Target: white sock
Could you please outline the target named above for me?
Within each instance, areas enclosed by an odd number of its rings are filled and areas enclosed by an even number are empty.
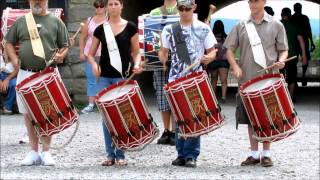
[[[255,159],[259,159],[260,158],[260,154],[259,151],[251,151],[250,156],[251,156]]]
[[[271,157],[271,153],[270,150],[263,150],[262,153],[262,157]]]
[[[89,105],[87,106],[93,107],[95,105],[93,103],[89,103]]]

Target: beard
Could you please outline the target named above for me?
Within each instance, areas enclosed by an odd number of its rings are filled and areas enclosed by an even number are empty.
[[[43,12],[46,11],[46,10],[48,6],[48,4],[46,4],[43,8],[40,3],[35,3],[33,6],[30,2],[30,9],[31,9],[33,14],[38,15],[39,15]]]

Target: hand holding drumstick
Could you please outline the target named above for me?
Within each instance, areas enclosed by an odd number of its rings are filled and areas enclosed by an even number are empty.
[[[70,38],[69,38],[71,46],[73,46],[75,42],[75,39],[81,30],[84,25],[85,24],[81,22],[80,25],[80,26],[77,30],[75,34]]]
[[[258,71],[257,70],[258,73],[271,69],[275,67],[277,67],[281,66],[279,67],[284,66],[282,65],[289,61],[297,58],[297,56],[293,56],[281,62],[277,62],[265,68]]]

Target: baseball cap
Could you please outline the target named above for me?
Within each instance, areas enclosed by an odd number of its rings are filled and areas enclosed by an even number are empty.
[[[194,0],[177,0],[177,7],[183,6],[189,8],[190,8],[195,4]]]

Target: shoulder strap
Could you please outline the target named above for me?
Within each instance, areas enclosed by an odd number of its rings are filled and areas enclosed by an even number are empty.
[[[185,36],[183,35],[181,27],[179,22],[175,22],[177,23],[172,24],[173,37],[174,37],[176,48],[177,53],[179,60],[180,60],[189,65],[191,65],[191,62],[188,51],[185,39]]]
[[[30,12],[25,15],[26,21],[27,26],[31,42],[32,48],[34,55],[39,57],[45,60],[45,55],[43,45],[38,31],[37,26],[32,13]]]
[[[116,41],[110,25],[107,21],[106,23],[103,24],[103,27],[105,35],[106,42],[108,50],[110,60],[110,64],[122,75],[120,76],[124,75],[122,73],[122,63],[120,54],[117,43]]]
[[[261,40],[252,21],[249,22],[245,22],[245,28],[246,28],[249,39],[253,54],[254,58],[254,61],[258,64],[264,68],[267,68],[266,61],[264,50],[262,45]]]

